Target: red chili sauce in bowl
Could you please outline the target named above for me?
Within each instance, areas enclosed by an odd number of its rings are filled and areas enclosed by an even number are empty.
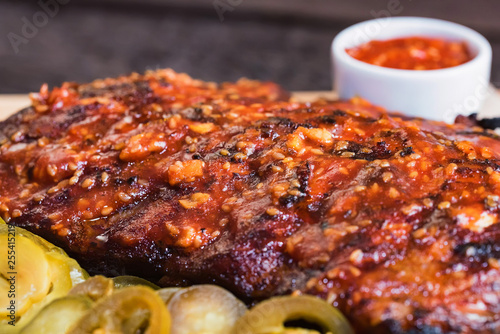
[[[474,58],[465,42],[457,41],[448,41],[444,39],[421,37],[416,36],[380,41],[382,40],[374,40],[356,47],[346,49],[347,53],[354,58],[363,62],[383,67],[408,70],[431,70],[447,68],[457,66],[467,62]]]

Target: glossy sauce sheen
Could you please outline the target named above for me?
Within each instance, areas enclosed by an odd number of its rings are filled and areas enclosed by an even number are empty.
[[[33,105],[0,123],[0,213],[9,223],[27,228],[69,251],[91,273],[138,275],[166,285],[215,283],[226,287],[248,302],[282,294],[307,293],[323,297],[347,315],[358,333],[444,332],[485,333],[500,331],[500,263],[500,140],[494,133],[462,124],[451,125],[388,114],[360,99],[344,102],[295,103],[277,85],[246,80],[219,85],[199,81],[167,69],[140,75],[101,80],[85,85],[66,83],[50,92],[46,87],[31,96]]]
[[[457,66],[467,62],[473,59],[470,50],[465,42],[449,41],[443,39],[439,39],[422,37],[407,37],[382,41],[375,40],[354,48],[346,49],[347,53],[354,58],[367,63],[383,67],[398,69],[413,70],[429,70],[442,69]]]

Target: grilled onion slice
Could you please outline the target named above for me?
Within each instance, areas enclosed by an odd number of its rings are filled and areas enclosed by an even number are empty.
[[[163,288],[156,291],[156,292],[164,302],[166,304],[168,304],[170,300],[175,294],[183,289],[184,288],[174,287],[171,287],[167,288]]]
[[[169,300],[168,305],[172,318],[172,334],[190,334],[194,333],[213,334],[230,334],[235,323],[239,317],[245,313],[246,309],[245,305],[228,291],[215,285],[199,285],[188,288],[182,289],[175,293]]]
[[[143,333],[146,334],[166,334],[170,333],[170,315],[165,305],[160,297],[150,288],[142,286],[136,286],[134,287],[128,287],[117,290],[111,295],[101,300],[75,324],[74,328],[67,333],[70,334],[120,333],[127,334]]]
[[[289,328],[285,327],[285,323],[289,321],[301,320],[320,328],[322,333],[341,334],[354,334],[349,324],[342,314],[336,309],[324,301],[316,297],[303,295],[305,296],[285,296],[272,298],[258,304],[254,307],[238,320],[234,328],[233,334],[267,334],[318,333],[319,331],[302,328]]]
[[[5,261],[0,261],[0,333],[15,333],[26,324],[46,305],[55,299],[65,296],[70,289],[76,284],[84,281],[88,276],[84,270],[78,265],[76,261],[68,257],[64,251],[41,238],[23,229],[5,224],[0,224],[0,249],[5,254],[12,257]],[[11,319],[9,307],[13,299],[15,303],[15,319]],[[8,325],[11,320],[16,326]]]

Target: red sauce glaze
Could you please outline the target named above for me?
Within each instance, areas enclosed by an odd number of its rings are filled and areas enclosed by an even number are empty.
[[[457,66],[466,63],[474,58],[465,42],[415,36],[381,41],[377,40],[371,41],[360,46],[345,50],[352,57],[363,62],[383,67],[410,70],[431,70],[447,68]]]

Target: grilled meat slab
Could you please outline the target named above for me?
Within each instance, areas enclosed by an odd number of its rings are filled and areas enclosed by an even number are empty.
[[[83,86],[68,82],[50,92],[45,85],[38,94],[32,94],[32,106],[0,123],[0,212],[5,220],[45,237],[75,256],[92,274],[135,274],[166,285],[213,283],[224,286],[248,302],[288,293],[307,293],[321,296],[344,312],[358,332],[492,333],[500,331],[500,226],[499,222],[500,188],[500,140],[494,133],[464,124],[447,125],[388,113],[363,101],[298,103],[288,99],[288,94],[273,84],[242,80],[233,84],[204,83],[168,69],[139,75],[101,80]]]

